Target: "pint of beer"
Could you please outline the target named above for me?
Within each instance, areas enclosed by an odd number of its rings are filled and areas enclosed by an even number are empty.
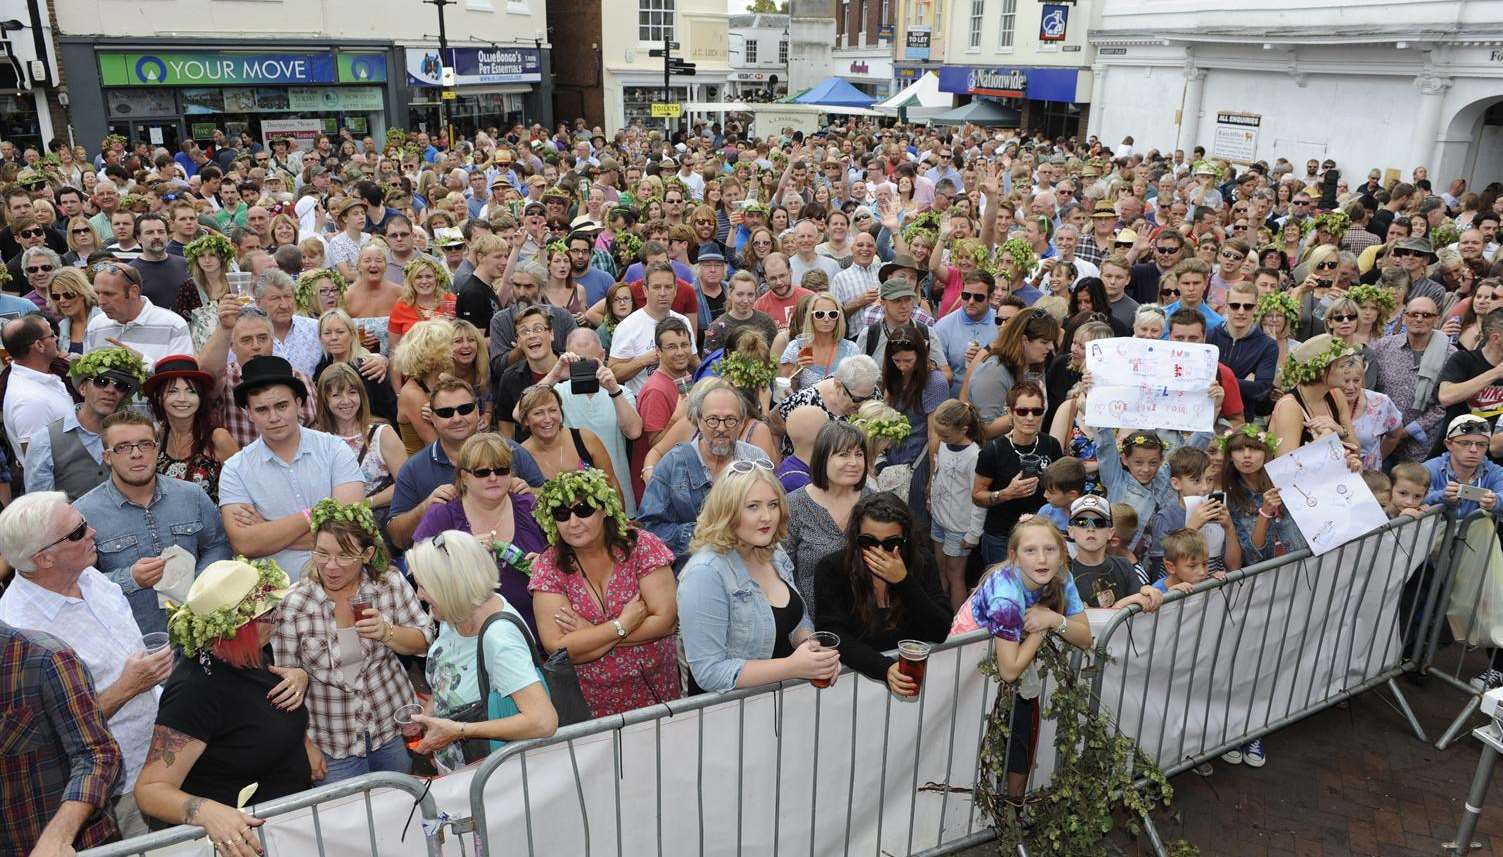
[[[899,641],[898,648],[899,659],[898,664],[899,672],[913,681],[917,687],[912,697],[917,697],[922,688],[927,669],[927,659],[932,648],[931,644],[925,642],[912,640]]]

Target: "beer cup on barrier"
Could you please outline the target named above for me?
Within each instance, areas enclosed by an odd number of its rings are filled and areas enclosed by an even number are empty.
[[[829,649],[838,649],[840,642],[838,635],[825,631],[818,631],[810,636],[820,648]],[[832,682],[827,679],[814,679],[809,683],[816,688],[828,688]]]
[[[927,669],[927,659],[932,649],[932,645],[926,642],[911,640],[903,640],[898,643],[898,668],[900,673],[913,681],[917,687],[913,695],[899,698],[912,701],[921,693]]]

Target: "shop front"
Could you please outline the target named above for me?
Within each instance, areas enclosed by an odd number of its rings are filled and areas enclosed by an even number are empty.
[[[405,50],[407,82],[412,91],[408,108],[408,125],[414,129],[436,131],[440,124],[440,109],[458,134],[469,135],[489,127],[505,130],[512,123],[542,121],[547,118],[538,103],[543,62],[542,51],[532,46],[451,47],[443,57],[437,47],[410,47]],[[446,93],[441,75],[445,69],[453,69],[453,83]]]
[[[893,94],[892,84],[894,77],[894,69],[889,53],[883,53],[872,50],[855,51],[849,50],[836,50],[833,56],[834,74],[850,83],[856,88],[880,101]]]
[[[356,136],[384,136],[387,99],[387,53],[379,50],[309,50],[286,52],[189,50],[161,51],[98,51],[96,59],[108,132],[175,150],[185,135],[202,142],[210,140],[216,128],[233,138],[244,131],[260,142],[269,136],[290,136],[307,146],[318,133],[333,135],[346,128]]]
[[[1021,112],[1024,131],[1043,131],[1048,137],[1077,136],[1083,128],[1082,119],[1088,110],[1091,86],[1090,75],[1077,68],[1042,67],[944,66],[939,69],[939,87],[942,92],[994,100]]]

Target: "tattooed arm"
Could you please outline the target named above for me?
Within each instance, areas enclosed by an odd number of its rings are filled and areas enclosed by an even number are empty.
[[[251,829],[263,822],[233,807],[183,792],[182,787],[187,775],[206,748],[205,743],[169,727],[157,725],[154,729],[146,761],[134,789],[134,796],[143,815],[170,823],[194,824],[203,828],[220,854],[226,857],[252,857],[260,852],[259,841]]]

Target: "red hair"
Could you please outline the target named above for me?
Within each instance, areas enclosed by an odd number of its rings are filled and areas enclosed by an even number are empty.
[[[213,645],[211,651],[215,657],[233,667],[244,669],[259,669],[264,665],[263,650],[259,639],[258,621],[251,621],[239,628],[233,637],[218,641]]]

